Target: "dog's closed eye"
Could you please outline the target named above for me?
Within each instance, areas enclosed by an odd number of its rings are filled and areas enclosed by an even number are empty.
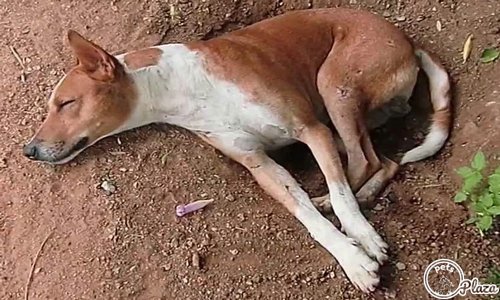
[[[69,99],[71,100],[67,100],[61,103],[58,108],[60,110],[64,108],[64,107],[68,107],[68,106],[76,101],[76,99]]]

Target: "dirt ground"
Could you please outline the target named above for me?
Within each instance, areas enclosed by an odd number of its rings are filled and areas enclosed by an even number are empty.
[[[451,201],[459,182],[454,170],[467,163],[476,150],[482,149],[497,167],[500,159],[500,63],[479,64],[480,49],[500,45],[500,2],[496,0],[313,0],[210,0],[146,1],[114,0],[110,1],[32,0],[16,1],[0,0],[0,53],[1,85],[0,118],[0,293],[0,299],[23,299],[32,263],[45,239],[46,243],[39,254],[29,291],[30,299],[408,299],[429,299],[422,282],[424,268],[436,258],[451,258],[459,263],[468,277],[485,278],[488,268],[500,265],[499,226],[483,239],[472,226],[464,226],[467,210]],[[354,289],[331,256],[311,239],[304,228],[278,204],[262,192],[245,170],[185,131],[158,125],[146,127],[105,139],[89,149],[68,165],[54,167],[30,162],[22,156],[21,147],[32,135],[43,119],[46,101],[55,83],[74,62],[64,39],[66,29],[75,29],[114,53],[161,43],[206,39],[289,10],[313,7],[334,7],[338,5],[369,9],[382,15],[399,26],[418,43],[440,56],[454,79],[455,122],[451,139],[441,153],[434,158],[405,167],[381,196],[377,208],[365,213],[390,245],[391,261],[382,269],[383,281],[379,290],[371,296],[364,295]],[[299,145],[278,153],[279,158],[298,178],[308,192],[316,196],[326,192],[324,181],[310,154]],[[414,138],[421,139],[425,126],[417,113],[377,133],[377,145],[389,152],[397,152]],[[176,204],[211,198],[216,201],[202,212],[180,219],[174,214]],[[463,65],[460,53],[468,34],[474,34],[471,59]],[[103,181],[111,182],[116,189],[111,195],[99,187]],[[24,72],[12,53],[12,46],[23,60]],[[435,25],[438,21],[443,25],[440,32]],[[422,97],[415,97],[416,104],[422,103]]]

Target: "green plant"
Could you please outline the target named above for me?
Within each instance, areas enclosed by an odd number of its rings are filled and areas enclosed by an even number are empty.
[[[466,222],[469,224],[474,223],[482,235],[491,228],[495,217],[500,216],[500,167],[486,177],[484,175],[487,164],[485,155],[481,152],[477,152],[472,160],[471,165],[459,168],[456,171],[461,177],[463,181],[462,189],[455,196],[454,201],[458,203],[466,202],[470,207],[472,211],[472,217]]]
[[[493,267],[489,269],[489,273],[486,282],[492,284],[500,285],[500,269],[496,268],[497,267]]]
[[[483,63],[488,63],[492,62],[496,60],[500,57],[500,50],[492,48],[487,48],[489,49],[486,49],[482,52],[480,60]]]

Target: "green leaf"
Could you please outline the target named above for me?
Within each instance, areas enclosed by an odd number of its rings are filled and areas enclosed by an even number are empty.
[[[493,220],[492,216],[488,215],[485,215],[480,218],[476,224],[480,230],[486,231],[491,228]]]
[[[500,194],[495,194],[493,197],[493,202],[495,206],[500,206]]]
[[[465,201],[467,200],[467,196],[466,194],[462,192],[458,192],[454,198],[454,202],[456,203],[460,203]]]
[[[494,174],[499,174],[500,176],[500,167],[499,167],[495,170]]]
[[[497,49],[491,48],[487,48],[489,49],[486,49],[482,52],[480,60],[483,63],[489,63],[495,61],[500,55],[500,51]]]
[[[496,268],[497,267],[492,267],[491,269],[490,267],[489,275],[486,282],[492,284],[500,285],[500,269]]]
[[[493,206],[488,208],[488,212],[492,215],[496,216],[500,215],[500,206]]]
[[[478,151],[480,152],[477,152],[473,159],[471,166],[476,170],[480,171],[484,169],[486,166],[486,159],[484,154],[482,151]]]
[[[468,167],[461,167],[456,170],[456,171],[461,177],[465,179],[466,178],[470,177],[471,175],[475,173],[474,170]]]
[[[488,208],[492,206],[493,204],[493,196],[491,194],[487,193],[482,196],[481,195],[480,201],[484,206]]]
[[[476,217],[472,217],[468,219],[465,223],[466,224],[471,224],[476,222],[477,220],[477,218]]]
[[[479,198],[479,197],[478,195],[474,193],[475,194],[470,194],[469,197],[472,203],[473,202],[477,202]]]
[[[488,177],[488,184],[491,186],[500,188],[500,174],[493,174]]]
[[[462,191],[468,194],[471,194],[477,186],[481,183],[482,179],[482,175],[480,173],[476,172],[474,172],[474,174],[468,177],[464,180],[464,183]]]
[[[487,209],[484,204],[480,202],[477,202],[472,205],[473,206],[473,210],[478,213],[483,213],[488,210]]]

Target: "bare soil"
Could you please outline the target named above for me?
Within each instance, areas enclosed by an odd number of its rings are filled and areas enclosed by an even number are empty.
[[[453,170],[468,162],[475,151],[482,149],[494,165],[499,166],[500,128],[500,63],[480,64],[479,58],[482,48],[500,45],[500,2],[496,0],[332,0],[214,0],[142,1],[0,0],[0,91],[0,257],[0,299],[23,299],[32,263],[44,239],[51,233],[37,260],[29,290],[29,299],[429,299],[422,282],[424,268],[436,258],[451,258],[459,263],[468,277],[484,278],[490,266],[500,266],[499,225],[482,239],[472,226],[466,226],[467,210],[451,201],[460,181]],[[404,167],[380,198],[377,208],[365,213],[390,245],[392,259],[383,269],[383,281],[379,290],[369,297],[354,289],[331,256],[311,239],[304,228],[277,203],[263,193],[245,170],[185,131],[167,126],[149,126],[106,139],[89,149],[68,165],[53,166],[31,163],[21,155],[21,147],[33,134],[43,119],[49,94],[55,83],[74,62],[64,39],[67,28],[75,29],[114,53],[156,44],[209,38],[293,9],[340,6],[370,9],[399,26],[419,44],[439,55],[454,79],[455,120],[452,137],[442,152],[434,158]],[[325,182],[309,152],[299,145],[278,152],[279,158],[299,179],[307,191],[315,196],[326,192]],[[384,152],[395,153],[423,137],[426,115],[413,114],[378,132],[376,142]],[[204,211],[178,219],[174,213],[176,204],[212,198],[216,201]],[[468,34],[474,34],[473,51],[468,63],[462,63],[461,51]],[[425,111],[424,83],[413,102]],[[115,193],[106,193],[100,186],[105,179],[116,187]],[[24,71],[9,48],[13,46],[23,61]],[[442,31],[437,31],[436,22],[441,21]]]

